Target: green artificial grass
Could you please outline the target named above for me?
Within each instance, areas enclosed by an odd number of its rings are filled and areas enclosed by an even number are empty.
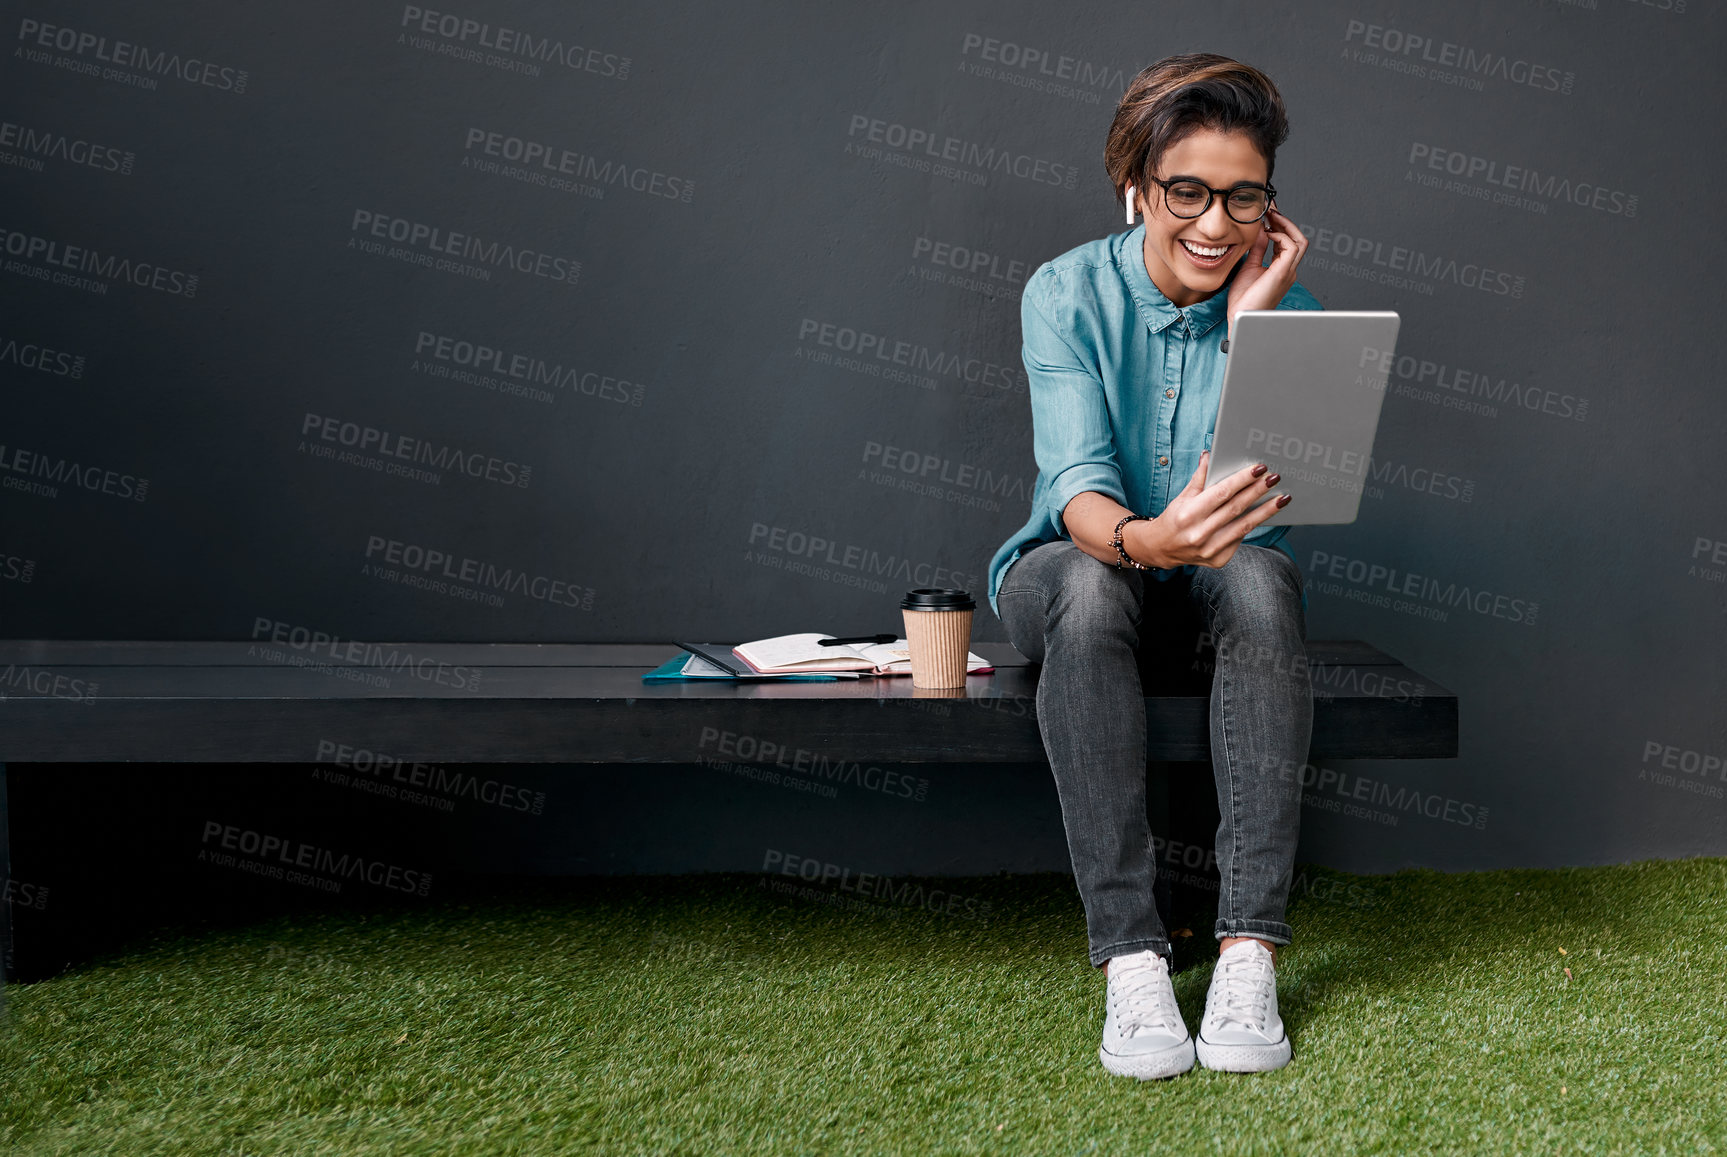
[[[10,1028],[0,1038],[0,1152],[25,1154],[940,1153],[1115,1154],[1176,1153],[1717,1153],[1727,1149],[1727,955],[1721,936],[1727,860],[1693,859],[1585,869],[1361,877],[1314,871],[1299,881],[1290,912],[1298,942],[1280,954],[1280,1002],[1295,1049],[1291,1066],[1271,1074],[1192,1073],[1149,1084],[1108,1075],[1096,1060],[1105,979],[1086,962],[1082,909],[1065,877],[925,881],[960,897],[953,915],[876,897],[845,907],[765,888],[760,877],[714,876],[547,885],[387,911],[272,920],[247,928],[178,938],[10,992]],[[1204,927],[1182,945],[1176,987],[1190,1026],[1197,1026],[1216,946]]]

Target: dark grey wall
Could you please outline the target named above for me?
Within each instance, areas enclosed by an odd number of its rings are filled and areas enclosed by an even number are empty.
[[[1017,331],[1019,286],[1040,261],[1123,226],[1100,162],[1105,130],[1126,78],[1164,54],[1216,50],[1263,67],[1281,87],[1295,128],[1275,170],[1281,204],[1314,239],[1299,275],[1328,308],[1396,308],[1405,319],[1370,490],[1356,525],[1291,531],[1311,585],[1309,636],[1366,638],[1459,691],[1464,703],[1460,760],[1316,769],[1303,852],[1346,868],[1578,863],[1727,851],[1727,514],[1713,473],[1727,412],[1708,325],[1719,305],[1723,16],[1694,0],[1459,5],[1043,4],[552,4],[457,0],[441,5],[6,4],[12,46],[0,71],[4,424],[0,431],[0,589],[7,637],[247,638],[261,619],[365,639],[617,641],[891,628],[898,591],[937,580],[982,588],[989,554],[1026,516],[1035,467]],[[642,839],[596,850],[581,782],[510,848],[545,865],[677,866]],[[933,370],[845,358],[853,333],[916,348]],[[800,837],[768,833],[679,863],[741,867]],[[975,823],[970,772],[929,797],[953,833]],[[751,815],[796,794],[727,775],[709,784]],[[844,800],[806,799],[784,815],[785,832],[846,825]],[[1001,840],[1002,867],[1065,862],[1057,840]],[[775,530],[865,559],[850,569],[772,549]],[[866,867],[929,869],[929,825]],[[659,821],[698,825],[707,792],[666,791]],[[887,448],[936,464],[921,491],[883,461]],[[430,551],[473,578],[399,581]],[[370,427],[396,457],[342,443]],[[1006,637],[986,613],[977,637]]]

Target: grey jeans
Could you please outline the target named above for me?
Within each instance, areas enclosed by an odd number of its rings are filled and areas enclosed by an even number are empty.
[[[1203,567],[1164,581],[1093,558],[1066,539],[1042,544],[1021,555],[1003,576],[996,601],[1013,646],[1040,667],[1035,710],[1057,788],[1076,882],[1085,908],[1091,964],[1149,948],[1169,957],[1170,943],[1152,894],[1156,870],[1147,811],[1146,717],[1141,668],[1148,655],[1175,662],[1184,638],[1190,665],[1198,627],[1207,632],[1216,657],[1210,695],[1210,746],[1221,817],[1215,848],[1221,880],[1215,936],[1250,936],[1285,945],[1292,939],[1285,915],[1299,830],[1300,768],[1308,756],[1314,698],[1308,675],[1301,570],[1284,552],[1243,542],[1223,567]]]

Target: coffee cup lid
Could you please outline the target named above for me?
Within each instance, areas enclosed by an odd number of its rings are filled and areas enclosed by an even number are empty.
[[[920,588],[907,592],[900,605],[902,609],[925,611],[975,610],[976,604],[969,591],[953,588]]]

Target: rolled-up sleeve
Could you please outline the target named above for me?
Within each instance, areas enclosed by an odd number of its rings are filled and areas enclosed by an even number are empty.
[[[1051,522],[1064,537],[1072,538],[1061,516],[1067,504],[1081,492],[1096,491],[1127,505],[1103,383],[1045,313],[1038,293],[1029,284],[1021,303],[1023,344],[1022,355],[1027,372],[1034,427],[1034,455],[1038,468],[1050,482],[1045,497]],[[1041,288],[1049,284],[1047,276],[1033,281]]]

